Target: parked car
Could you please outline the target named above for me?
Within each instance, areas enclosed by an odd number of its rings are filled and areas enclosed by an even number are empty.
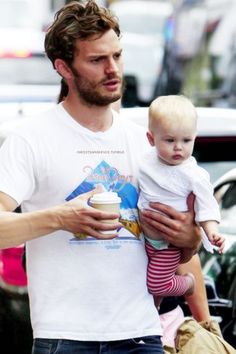
[[[23,115],[26,108],[26,103],[33,105],[35,103],[41,102],[42,104],[50,102],[55,102],[60,89],[60,76],[52,69],[52,65],[48,58],[46,58],[44,51],[44,38],[45,34],[41,31],[35,29],[11,28],[0,28],[0,116],[0,123],[10,119],[14,119],[17,114],[20,116]]]
[[[124,72],[127,83],[127,88],[124,96],[123,103],[128,106],[140,104],[145,105],[149,104],[155,95],[157,85],[163,65],[166,39],[166,35],[165,30],[169,19],[173,12],[173,7],[170,1],[131,1],[130,0],[113,2],[110,6],[111,11],[119,18],[120,26],[122,34],[121,39],[121,43],[123,48],[124,68]],[[130,97],[127,99],[126,93]],[[131,105],[129,100],[131,98]]]
[[[214,306],[214,312],[223,320],[220,324],[225,339],[236,349],[236,167],[219,178],[215,183],[215,196],[218,201],[220,208],[222,220],[219,229],[226,239],[225,251],[223,255],[220,255],[216,253],[212,254],[207,253],[203,248],[200,253],[201,261],[204,273],[215,285],[215,289],[219,299],[225,299],[225,303],[211,304],[211,306]]]
[[[27,281],[25,271],[22,264],[22,258],[24,254],[24,245],[4,250],[0,250],[0,335],[1,343],[7,343],[5,347],[10,348],[9,354],[16,352],[20,354],[29,354],[32,343],[32,333],[30,322],[27,289]],[[236,205],[236,195],[232,193],[236,190],[236,171],[235,176],[234,189],[228,191],[227,197],[227,186],[218,187],[224,182],[224,178],[218,179],[224,172],[236,166],[236,117],[235,110],[210,108],[197,108],[199,116],[198,129],[198,135],[194,153],[199,162],[210,172],[213,181],[217,180],[216,185],[217,198],[221,204],[222,220],[222,227],[225,227],[224,219],[229,221],[229,214],[225,213],[226,206],[230,204],[229,195],[235,196],[235,200],[234,205]],[[212,261],[209,261],[212,266],[212,270],[219,269],[218,263],[227,259],[226,263],[227,267],[225,271],[231,275],[236,274],[229,266],[235,264],[236,240],[233,240],[235,229],[230,229],[231,226],[236,224],[230,221],[225,229],[221,229],[227,239],[225,255],[221,256],[201,253],[203,268],[206,275],[205,282],[207,289],[208,297],[208,301],[212,315],[216,315],[221,321],[221,325],[227,340],[233,345],[235,337],[232,333],[235,324],[234,319],[235,313],[232,313],[233,307],[235,303],[228,291],[227,284],[233,284],[233,279],[222,287],[220,274],[213,278],[210,276],[208,260],[212,257]],[[147,127],[148,115],[148,107],[136,107],[134,108],[121,108],[121,114],[140,125]],[[12,129],[17,129],[17,125],[21,123],[22,119],[36,119],[25,117],[18,119],[3,123],[0,128],[0,145]],[[45,109],[39,102],[37,111]],[[231,183],[231,175],[228,176],[227,183]],[[226,324],[229,323],[231,327],[228,332]],[[185,311],[187,312],[185,304]]]

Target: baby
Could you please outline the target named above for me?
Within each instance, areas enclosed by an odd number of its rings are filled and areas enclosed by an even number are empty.
[[[171,95],[159,97],[152,102],[149,109],[149,129],[147,137],[153,149],[145,155],[139,173],[140,194],[138,204],[139,209],[151,209],[148,202],[158,202],[170,205],[176,209],[183,212],[188,210],[186,201],[189,194],[193,192],[195,196],[195,222],[201,226],[205,233],[205,247],[209,250],[213,250],[213,246],[217,246],[219,253],[223,253],[224,239],[218,232],[218,224],[220,220],[220,215],[218,205],[213,193],[213,188],[210,182],[209,174],[197,164],[195,159],[192,155],[197,128],[197,112],[191,101],[183,96]],[[184,261],[181,257],[181,250],[168,243],[159,235],[150,228],[145,227],[145,246],[148,257],[147,284],[150,293],[158,297],[189,295],[193,293],[195,280],[193,275],[189,273],[183,276],[175,275],[179,263]]]

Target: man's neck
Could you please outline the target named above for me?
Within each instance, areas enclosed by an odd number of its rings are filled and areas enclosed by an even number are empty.
[[[103,107],[97,106],[90,106],[83,104],[80,101],[74,102],[67,97],[63,103],[62,103],[64,108],[71,117],[77,122],[81,125],[94,132],[102,131],[106,131],[111,127],[113,120],[112,111],[110,105],[104,106]]]

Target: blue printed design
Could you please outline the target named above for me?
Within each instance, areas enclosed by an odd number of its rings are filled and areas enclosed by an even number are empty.
[[[119,239],[130,239],[137,240],[139,237],[140,231],[138,223],[138,215],[137,208],[138,192],[132,183],[132,176],[125,176],[120,174],[116,168],[112,167],[106,162],[102,161],[94,170],[90,169],[89,174],[86,178],[66,199],[68,201],[74,198],[79,195],[90,191],[98,185],[103,186],[104,190],[109,191],[117,192],[122,201],[121,206],[120,212],[121,216],[120,220],[124,227],[122,232],[122,236],[119,236]],[[124,236],[124,229],[127,231]]]

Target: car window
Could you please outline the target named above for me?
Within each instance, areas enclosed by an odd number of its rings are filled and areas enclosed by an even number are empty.
[[[221,214],[221,218],[220,231],[223,232],[229,233],[231,234],[236,233],[236,182],[234,181],[230,181],[228,182],[223,184],[219,186],[215,192],[215,196],[219,204]]]
[[[200,166],[206,169],[210,175],[211,180],[212,184],[214,182],[225,173],[235,167],[236,167],[236,157],[235,153],[236,147],[236,137],[231,136],[227,137],[215,136],[217,137],[197,137],[194,148],[193,154],[198,162]]]
[[[199,165],[205,169],[207,170],[210,175],[211,182],[213,183],[224,174],[232,169],[236,167],[236,161],[221,161],[217,162],[200,162]]]
[[[60,80],[59,75],[53,70],[51,62],[44,55],[40,56],[35,56],[23,58],[0,58],[0,84],[58,84]]]
[[[220,188],[223,189],[224,189],[224,193],[221,200],[220,199],[220,204],[222,212],[225,211],[227,212],[232,208],[236,206],[236,183],[234,182],[230,183],[229,183],[222,185],[224,186]]]

